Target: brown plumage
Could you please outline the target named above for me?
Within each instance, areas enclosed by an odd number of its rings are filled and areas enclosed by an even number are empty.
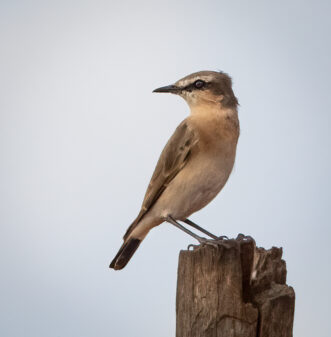
[[[224,186],[231,172],[235,159],[236,147],[239,134],[239,123],[237,113],[238,102],[232,90],[231,78],[227,74],[208,71],[188,75],[171,86],[156,89],[155,92],[169,92],[179,95],[185,99],[191,108],[191,115],[179,125],[165,147],[161,154],[146,192],[139,214],[124,235],[124,243],[109,266],[115,269],[122,269],[128,262],[150,229],[165,221],[170,217],[182,221],[194,212],[200,209],[210,202]]]

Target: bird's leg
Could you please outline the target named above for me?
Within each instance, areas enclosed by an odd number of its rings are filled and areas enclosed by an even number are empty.
[[[190,220],[188,219],[184,220],[185,223],[191,226],[204,233],[212,238],[216,240],[228,240],[228,237],[224,235],[219,237],[209,232],[203,228],[199,226]]]
[[[201,242],[200,240],[204,238],[202,238],[196,234],[189,230],[185,227],[183,226],[179,223],[173,218],[169,215],[165,218],[165,222],[166,221],[170,223],[193,237],[201,243]]]
[[[185,223],[200,231],[212,238],[216,240],[219,239],[218,237],[201,227],[190,220],[188,219],[186,219],[182,222],[186,222]]]
[[[180,224],[173,218],[172,219],[171,215],[168,215],[165,219],[165,220],[183,231],[196,239],[201,245],[207,244],[211,245],[215,247],[218,247],[218,244],[213,240],[209,240],[205,238],[199,236],[186,228]]]

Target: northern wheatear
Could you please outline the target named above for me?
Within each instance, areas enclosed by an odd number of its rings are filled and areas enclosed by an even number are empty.
[[[124,242],[119,251],[111,263],[109,268],[122,269],[126,265],[142,241],[153,227],[157,226],[165,221],[171,223],[194,237],[202,244],[209,241],[197,235],[182,225],[177,221],[181,221],[201,231],[214,239],[217,237],[190,221],[188,217],[208,204],[221,190],[225,184],[233,168],[240,129],[237,109],[238,101],[233,92],[231,78],[223,72],[201,71],[187,76],[171,85],[155,89],[153,92],[172,93],[183,97],[189,105],[191,113],[177,128],[163,150],[161,154],[144,198],[141,210],[135,220],[128,229],[124,236]]]

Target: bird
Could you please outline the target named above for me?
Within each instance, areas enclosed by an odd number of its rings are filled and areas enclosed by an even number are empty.
[[[238,100],[232,89],[232,79],[227,73],[220,71],[200,71],[191,74],[170,85],[155,89],[153,93],[170,93],[182,97],[187,103],[190,109],[190,115],[180,123],[162,151],[147,189],[139,214],[127,230],[123,238],[123,243],[109,267],[118,270],[123,269],[129,261],[150,230],[164,222],[168,222],[192,236],[200,243],[208,243],[219,238],[187,218],[204,207],[215,198],[225,185],[233,169],[240,130],[238,115]],[[207,239],[198,235],[179,222],[184,223],[202,232],[213,239]]]

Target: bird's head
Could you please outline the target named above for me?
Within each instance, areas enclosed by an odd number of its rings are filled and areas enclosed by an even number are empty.
[[[189,75],[179,80],[174,84],[158,88],[152,92],[169,93],[176,94],[184,98],[191,108],[208,104],[219,104],[224,108],[236,108],[238,104],[238,101],[233,92],[232,87],[232,82],[230,76],[223,72],[205,71],[201,71]]]

